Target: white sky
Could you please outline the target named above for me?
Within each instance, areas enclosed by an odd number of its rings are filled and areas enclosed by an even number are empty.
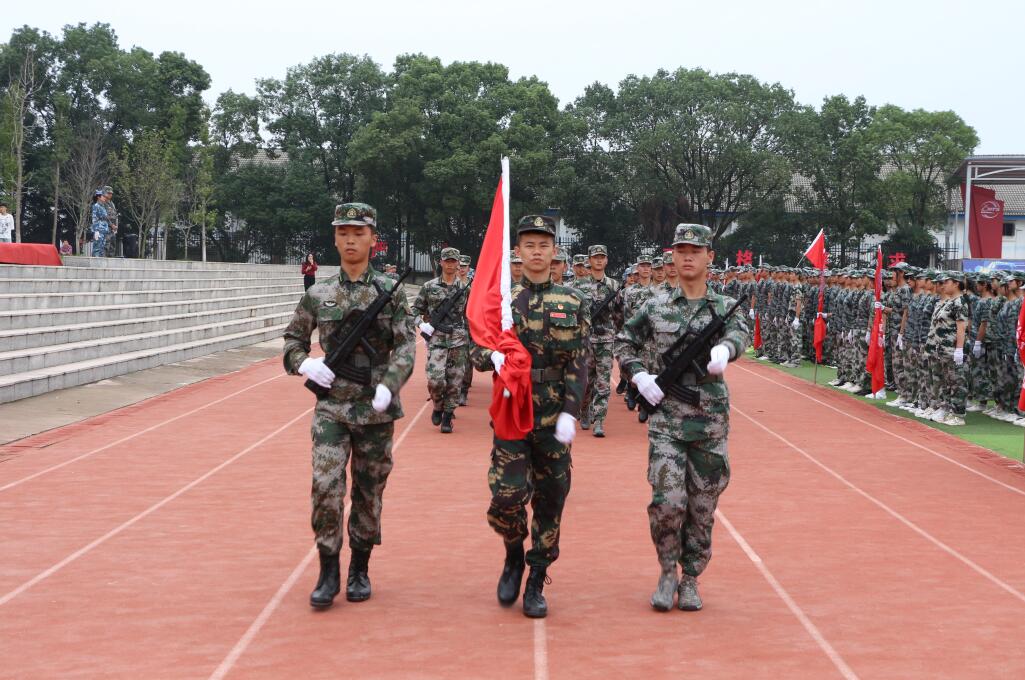
[[[497,61],[510,67],[512,77],[535,74],[548,83],[562,104],[572,100],[595,80],[614,86],[625,74],[650,74],[659,68],[702,67],[714,72],[739,71],[794,89],[799,102],[817,105],[830,94],[865,95],[871,104],[955,111],[977,130],[981,140],[978,153],[1024,153],[1025,89],[1025,1],[991,0],[973,3],[944,0],[698,0],[628,0],[621,3],[523,0],[510,3],[465,0],[416,2],[296,0],[228,2],[185,0],[157,3],[137,1],[23,0],[9,2],[0,13],[0,39],[6,39],[12,28],[26,24],[56,33],[67,23],[106,21],[114,27],[123,49],[136,44],[155,53],[173,49],[202,64],[212,76],[211,102],[225,89],[253,92],[255,78],[283,76],[287,67],[330,52],[366,53],[388,68],[399,53],[422,52],[448,62],[456,60]],[[973,42],[979,46],[975,65],[970,52]]]

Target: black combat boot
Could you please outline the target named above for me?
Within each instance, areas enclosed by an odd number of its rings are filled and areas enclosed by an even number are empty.
[[[329,553],[321,548],[319,553],[320,563],[320,574],[315,588],[310,597],[310,605],[317,609],[326,609],[332,606],[335,596],[340,592],[340,576],[339,553]]]
[[[543,618],[547,616],[547,604],[543,594],[543,588],[546,583],[551,583],[546,574],[546,567],[539,567],[531,566],[523,596],[523,610],[526,617],[533,618]]]
[[[346,599],[351,602],[363,602],[371,597],[371,586],[368,574],[368,564],[371,550],[366,551],[353,549],[352,551],[348,573]]]
[[[432,425],[437,426],[441,425],[442,419],[442,414],[443,414],[442,410],[435,409],[432,413],[431,419]]]
[[[497,588],[497,596],[501,606],[510,606],[515,602],[519,595],[523,575],[525,568],[523,542],[519,542],[511,544],[506,544],[506,558]]]
[[[627,390],[626,395],[626,404],[629,411],[634,411],[637,405],[636,400],[637,393],[634,387],[630,386]]]
[[[643,407],[638,410],[638,421],[641,423],[646,423],[648,419],[649,414]]]
[[[442,412],[441,421],[441,426],[440,431],[443,433],[451,433],[453,430],[452,420],[453,418],[453,413],[449,411]]]
[[[625,377],[620,379],[620,380],[615,389],[615,393],[618,395],[623,395],[627,388],[628,383]]]

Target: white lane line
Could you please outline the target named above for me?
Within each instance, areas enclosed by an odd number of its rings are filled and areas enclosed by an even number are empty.
[[[853,491],[872,503],[926,540],[942,550],[1020,601],[1025,604],[1025,594],[1016,589],[956,550],[933,536],[903,515],[860,488],[804,450],[773,430],[762,424],[733,405],[732,409],[749,420],[758,427],[780,440]]]
[[[13,488],[21,484],[79,461],[162,427],[232,398],[273,380],[280,378],[284,373],[261,381],[201,406],[156,424],[68,460],[36,472],[20,479],[10,482],[0,487],[0,492]]]
[[[311,413],[314,408],[309,408],[274,431],[242,450],[175,492],[98,538],[58,562],[11,591],[0,597],[0,606],[4,605],[30,588],[91,551],[108,540],[116,536],[218,472],[261,445]]]
[[[549,680],[546,626],[544,619],[534,619],[534,680]]]
[[[831,661],[843,677],[849,680],[856,680],[858,677],[834,648],[774,576],[758,555],[719,509],[715,514],[717,518],[723,525],[760,572],[765,579],[794,615],[812,638]]]
[[[1005,483],[997,479],[979,471],[939,452],[933,450],[913,440],[909,439],[875,424],[845,412],[825,402],[819,400],[789,386],[738,365],[737,368],[795,393],[865,425],[896,438],[904,442],[944,460],[975,475],[983,478],[1019,495],[1025,496],[1025,490]]]
[[[220,680],[226,676],[276,610],[316,555],[316,548],[310,550],[296,567],[256,618],[217,668],[209,675],[210,680]],[[401,446],[412,429],[426,410],[430,402],[426,402],[408,424],[392,448],[393,454]],[[346,512],[351,512],[351,500],[347,500],[345,507]]]

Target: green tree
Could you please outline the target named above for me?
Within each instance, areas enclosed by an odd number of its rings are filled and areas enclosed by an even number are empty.
[[[167,142],[159,132],[143,132],[130,147],[126,147],[115,161],[116,174],[123,191],[122,210],[126,212],[139,228],[139,247],[141,257],[146,253],[147,240],[150,235],[157,236],[161,230],[166,234],[180,200],[182,189],[181,182],[175,173],[176,169],[174,145]],[[158,252],[154,246],[154,259]]]

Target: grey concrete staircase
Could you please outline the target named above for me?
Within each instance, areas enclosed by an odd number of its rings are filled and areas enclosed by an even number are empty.
[[[0,265],[0,403],[6,402],[279,337],[303,292],[302,279],[297,266],[66,257],[64,267]],[[320,268],[318,278],[337,274],[337,268]]]

